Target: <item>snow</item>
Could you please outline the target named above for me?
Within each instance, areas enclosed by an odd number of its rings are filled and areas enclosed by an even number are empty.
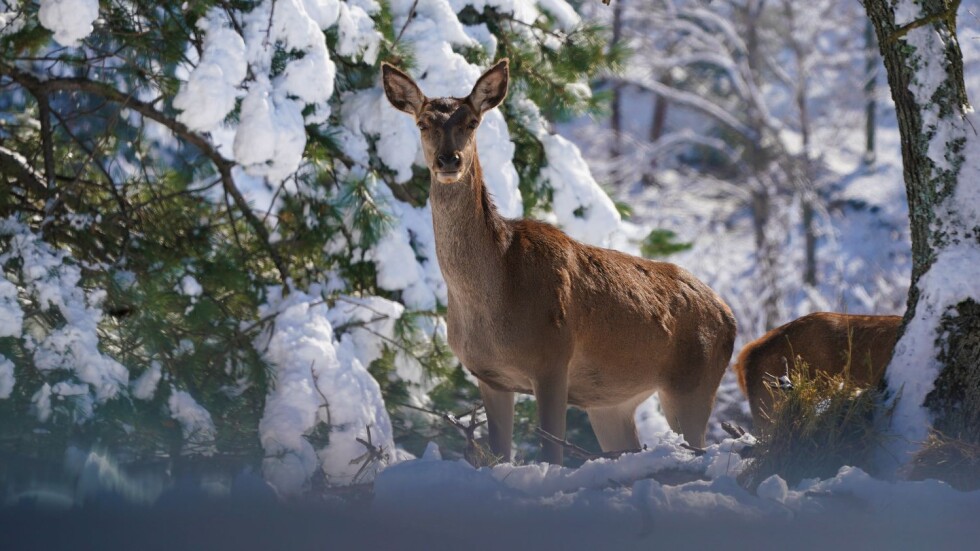
[[[26,22],[21,12],[11,10],[14,6],[12,4],[13,0],[0,0],[0,37],[18,32],[23,28]]]
[[[873,519],[890,519],[898,526],[945,526],[953,530],[944,535],[955,539],[969,534],[967,520],[980,504],[980,491],[960,492],[939,481],[895,482],[876,480],[859,469],[844,466],[835,477],[824,480],[806,479],[793,488],[775,474],[763,481],[755,495],[740,486],[734,478],[748,465],[737,452],[752,442],[751,437],[714,444],[700,458],[678,446],[677,435],[666,435],[662,441],[641,453],[625,455],[615,460],[595,459],[576,469],[540,464],[506,465],[477,469],[462,461],[441,461],[436,449],[430,447],[423,458],[403,462],[385,469],[375,480],[372,514],[385,518],[397,518],[408,525],[438,521],[438,532],[442,538],[470,531],[490,530],[502,537],[514,537],[527,542],[544,535],[551,541],[566,541],[574,547],[589,545],[578,539],[580,530],[602,539],[605,546],[636,545],[651,521],[662,534],[672,522],[709,522],[713,529],[727,535],[726,521],[758,523],[750,531],[768,526],[774,529],[790,521],[827,531],[841,521],[852,520],[860,512],[860,524]],[[729,546],[744,548],[739,539],[723,535]],[[562,531],[553,533],[553,523],[561,523]]]
[[[581,22],[581,18],[569,4],[563,0],[537,0],[537,3],[540,8],[555,17],[560,27],[564,30],[569,31],[578,26]]]
[[[24,313],[17,302],[17,287],[12,283],[5,279],[0,279],[0,337],[12,337],[19,336],[22,329]]]
[[[220,124],[235,107],[239,92],[239,86],[246,77],[245,43],[241,36],[231,28],[226,16],[222,10],[215,8],[198,22],[198,27],[205,32],[202,56],[200,62],[193,70],[173,101],[174,107],[181,111],[177,119],[196,131],[210,131]]]
[[[928,271],[921,276],[917,284],[920,294],[915,316],[909,322],[902,337],[896,345],[894,356],[885,373],[889,388],[897,390],[891,424],[897,435],[889,453],[903,463],[908,460],[918,444],[925,441],[932,420],[930,412],[923,406],[926,396],[934,389],[934,382],[942,368],[937,359],[936,330],[945,314],[955,314],[953,308],[963,300],[980,296],[980,284],[975,277],[977,266],[980,266],[980,248],[967,246],[951,248],[939,254]]]
[[[554,192],[553,209],[561,227],[572,237],[585,242],[600,245],[608,245],[613,233],[619,229],[621,218],[612,201],[593,179],[587,164],[576,146],[566,139],[558,135],[545,135],[538,137],[542,140],[549,163],[542,171],[542,179],[549,183]]]
[[[438,303],[447,304],[446,287],[439,270],[435,249],[435,241],[429,206],[418,208],[396,200],[387,186],[377,182],[372,176],[368,178],[378,200],[389,208],[391,225],[375,246],[365,253],[365,259],[374,261],[377,271],[378,286],[389,291],[403,291],[402,300],[408,308],[419,310],[434,310]]]
[[[307,489],[314,472],[319,468],[331,484],[351,483],[362,465],[351,462],[366,451],[357,438],[368,440],[369,429],[371,443],[389,450],[393,448],[391,427],[378,384],[365,369],[369,362],[380,354],[380,347],[366,334],[368,330],[384,332],[392,329],[401,307],[378,298],[363,300],[346,298],[331,311],[320,297],[295,291],[284,297],[276,289],[271,289],[269,303],[262,307],[261,316],[274,315],[274,328],[257,339],[255,345],[274,369],[273,380],[259,427],[260,440],[267,454],[262,467],[265,478],[283,495],[296,495]],[[336,339],[330,319],[339,323],[363,323],[364,333],[352,331]],[[329,443],[318,450],[308,438],[322,423],[329,432]],[[370,322],[379,312],[386,316],[375,322]],[[380,464],[367,469],[370,477]]]
[[[180,425],[184,441],[181,453],[187,455],[197,455],[212,456],[217,450],[214,443],[217,432],[210,413],[202,406],[186,391],[171,388],[171,393],[167,403],[171,417]]]
[[[231,27],[222,9],[214,8],[198,25],[204,33],[203,51],[197,64],[186,72],[186,79],[174,101],[174,107],[181,111],[177,118],[194,130],[209,132],[219,150],[239,163],[249,174],[277,183],[298,171],[306,144],[306,125],[326,122],[331,112],[328,102],[333,97],[336,68],[327,49],[323,31],[339,22],[349,36],[341,41],[341,55],[357,56],[372,63],[378,52],[380,35],[373,28],[365,7],[327,0],[266,0],[245,14],[242,34]],[[275,73],[272,60],[278,50],[287,53],[287,60],[280,74]],[[238,123],[225,123],[225,119],[240,101],[241,110]]]
[[[381,33],[375,30],[371,15],[377,13],[380,8],[378,4],[372,1],[366,2],[341,2],[337,23],[339,40],[337,50],[340,55],[362,60],[366,63],[372,65],[376,62],[382,39]]]
[[[131,383],[131,393],[133,397],[142,400],[148,400],[152,399],[157,389],[159,382],[162,377],[162,366],[159,361],[153,360],[147,370]]]
[[[203,288],[194,276],[188,274],[181,279],[180,290],[185,296],[192,297],[198,297],[203,293]]]
[[[0,353],[0,399],[6,399],[11,396],[15,383],[14,363]]]
[[[39,421],[46,422],[50,417],[52,413],[51,398],[51,387],[46,381],[32,397],[31,400],[35,412]]]
[[[4,322],[0,324],[3,336],[21,337],[31,354],[34,366],[49,380],[67,373],[69,378],[50,382],[70,384],[85,383],[89,390],[83,395],[75,394],[76,413],[89,417],[94,406],[116,397],[128,383],[128,369],[100,350],[98,327],[102,318],[101,303],[105,293],[100,290],[86,290],[80,284],[82,276],[80,266],[63,251],[56,250],[14,218],[0,219],[0,238],[8,242],[0,256],[0,266],[11,267],[19,264],[19,269],[12,272],[3,271],[4,279],[0,279],[0,311]],[[40,308],[55,310],[64,319],[64,323],[45,329],[24,327],[22,311],[17,303],[16,289],[12,292],[12,285],[17,286]],[[50,385],[46,381],[34,398],[40,419],[45,420],[50,416]]]
[[[767,499],[781,503],[785,503],[789,491],[786,481],[777,475],[772,475],[760,483],[757,489],[757,494],[760,498]]]
[[[300,104],[288,99],[275,97],[270,83],[261,77],[253,83],[241,106],[241,119],[234,141],[234,157],[250,174],[264,176],[274,182],[279,182],[295,172],[300,163],[306,143],[305,129]]]
[[[93,31],[93,24],[99,16],[99,5],[98,0],[41,0],[38,16],[42,25],[54,33],[54,39],[63,46],[75,47]]]

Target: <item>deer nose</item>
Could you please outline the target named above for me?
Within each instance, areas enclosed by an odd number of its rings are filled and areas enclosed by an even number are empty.
[[[459,169],[460,157],[459,152],[455,152],[450,155],[442,154],[438,155],[437,160],[437,166],[440,170],[451,171]]]

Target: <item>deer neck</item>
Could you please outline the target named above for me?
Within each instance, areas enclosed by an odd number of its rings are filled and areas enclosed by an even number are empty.
[[[503,250],[509,239],[509,232],[504,220],[498,213],[486,189],[479,161],[475,159],[470,168],[455,184],[441,184],[433,178],[430,189],[430,195],[437,257],[452,300],[463,300],[468,302],[479,297],[491,298],[500,287],[503,279]]]

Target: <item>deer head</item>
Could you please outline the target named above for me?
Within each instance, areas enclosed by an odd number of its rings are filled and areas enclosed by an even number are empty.
[[[427,98],[412,79],[405,73],[386,63],[382,67],[383,85],[387,97],[394,107],[413,116],[420,131],[424,155],[434,182],[449,184],[457,183],[478,161],[475,132],[485,113],[500,104],[506,96],[509,76],[507,59],[503,59],[481,76],[468,96],[464,98]]]

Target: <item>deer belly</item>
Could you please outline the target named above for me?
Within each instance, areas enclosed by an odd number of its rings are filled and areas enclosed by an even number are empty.
[[[464,364],[471,373],[478,379],[495,390],[516,392],[528,394],[532,394],[533,391],[530,379],[520,371],[515,369],[503,369],[479,365],[471,366]]]

